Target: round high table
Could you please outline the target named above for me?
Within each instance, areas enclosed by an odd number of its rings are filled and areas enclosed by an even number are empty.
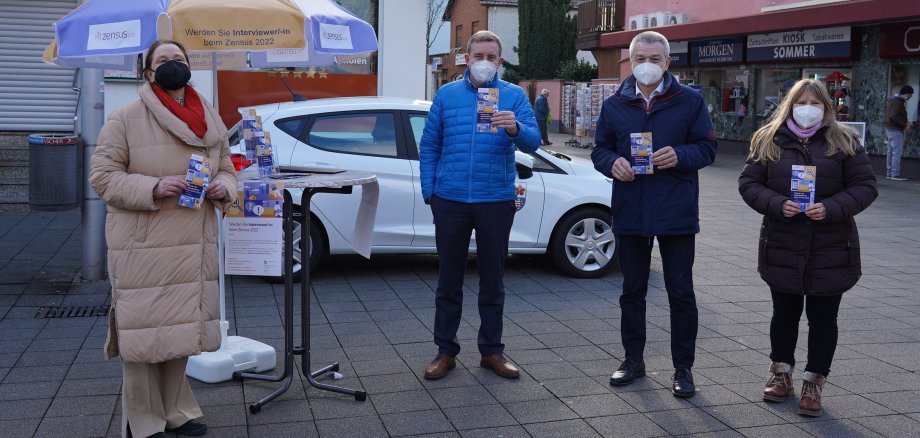
[[[279,174],[275,177],[256,179],[248,172],[241,173],[241,181],[279,182],[284,184],[283,223],[284,244],[283,257],[284,281],[284,303],[285,357],[283,373],[278,376],[241,372],[234,372],[233,377],[238,380],[248,379],[275,382],[284,382],[282,386],[262,399],[250,405],[250,411],[257,414],[262,406],[279,396],[290,388],[293,379],[294,355],[302,355],[301,371],[311,385],[319,389],[353,395],[356,401],[366,401],[366,391],[351,389],[316,382],[315,376],[338,371],[340,365],[336,362],[310,373],[310,271],[309,267],[310,217],[310,203],[314,194],[323,193],[351,194],[354,186],[363,186],[361,202],[355,224],[354,242],[356,251],[366,257],[370,256],[370,237],[373,231],[373,220],[376,210],[378,187],[376,175],[366,172],[330,169],[314,172]],[[301,306],[301,334],[300,345],[294,346],[293,253],[294,214],[291,189],[302,189],[299,215],[302,220],[300,241],[301,259]]]

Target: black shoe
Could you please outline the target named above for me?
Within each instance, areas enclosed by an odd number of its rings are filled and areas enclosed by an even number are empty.
[[[632,383],[636,378],[645,376],[645,365],[643,360],[626,359],[617,370],[610,378],[610,385],[617,386],[624,386]]]
[[[547,145],[552,145],[553,143],[548,141],[544,144]]]
[[[675,397],[685,398],[689,398],[695,395],[695,387],[692,374],[689,368],[676,369],[673,379],[672,392]]]
[[[196,436],[204,435],[207,431],[207,426],[203,423],[192,420],[190,420],[185,423],[177,428],[172,429],[167,427],[166,431],[175,432],[179,434],[179,435]]]

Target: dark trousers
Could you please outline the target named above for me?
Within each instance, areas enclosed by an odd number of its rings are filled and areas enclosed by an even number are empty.
[[[698,328],[698,314],[692,280],[692,269],[695,253],[695,235],[657,236],[662,260],[664,277],[670,308],[671,342],[672,361],[675,368],[690,368],[694,365],[696,340]],[[646,340],[646,298],[648,287],[653,239],[649,237],[629,235],[618,235],[619,260],[623,277],[623,293],[619,301],[621,309],[621,335],[626,358],[638,360],[642,359]]]
[[[546,145],[550,143],[548,137],[547,122],[544,118],[543,120],[537,120],[538,126],[540,130],[541,134],[542,144]]]
[[[770,357],[772,361],[795,365],[795,353],[800,318],[804,307],[809,326],[807,360],[805,370],[825,376],[829,374],[838,339],[837,317],[842,295],[828,296],[806,296],[772,290],[773,312],[770,327],[771,350]]]
[[[456,334],[461,320],[463,293],[463,282],[472,230],[476,230],[477,262],[480,276],[478,305],[481,323],[478,335],[478,347],[482,355],[502,354],[505,345],[501,343],[503,323],[504,292],[503,275],[508,248],[509,235],[516,209],[513,201],[470,204],[445,200],[433,195],[430,200],[436,231],[436,242],[439,259],[439,276],[436,294],[436,308],[434,328],[434,338],[440,352],[454,356],[461,350]]]

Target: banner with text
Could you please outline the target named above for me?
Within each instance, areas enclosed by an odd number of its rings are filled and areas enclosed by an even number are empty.
[[[765,61],[807,60],[846,58],[851,57],[851,27],[834,27],[808,30],[751,35],[747,36],[747,61],[754,62]]]
[[[744,41],[742,37],[734,37],[711,40],[692,41],[690,44],[690,61],[692,65],[709,64],[738,64],[742,63]]]

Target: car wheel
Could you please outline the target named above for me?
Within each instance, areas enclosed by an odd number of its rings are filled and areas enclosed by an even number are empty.
[[[317,220],[311,218],[310,237],[310,243],[309,247],[311,252],[310,263],[310,268],[311,272],[315,271],[326,255],[326,246],[325,234]],[[300,271],[303,265],[300,247],[301,235],[301,229],[303,222],[303,217],[299,211],[295,209],[294,216],[293,266],[294,282],[300,282]],[[275,283],[283,283],[284,279],[283,276],[268,278]],[[320,249],[319,251],[313,251],[314,247]]]
[[[614,267],[617,247],[616,240],[610,225],[610,214],[602,209],[598,208],[585,208],[570,213],[563,217],[557,225],[550,241],[550,253],[553,261],[559,269],[569,276],[580,278],[596,278],[604,276]]]

